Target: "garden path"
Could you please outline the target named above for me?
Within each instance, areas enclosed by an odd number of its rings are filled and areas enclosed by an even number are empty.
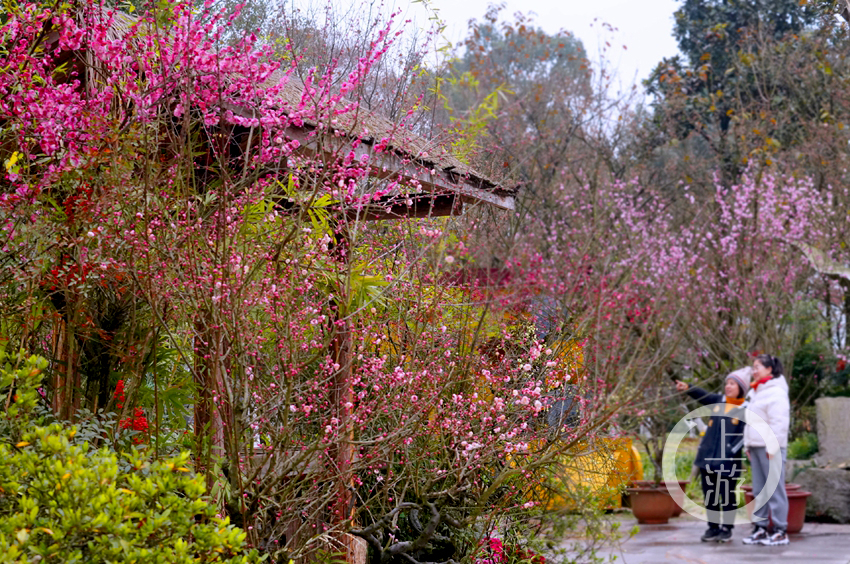
[[[744,545],[741,540],[750,530],[750,524],[736,527],[733,541],[727,544],[703,543],[699,539],[705,528],[705,523],[684,514],[665,525],[641,525],[639,533],[618,547],[607,547],[598,554],[607,560],[609,556],[616,556],[616,562],[627,564],[662,563],[729,564],[739,563],[838,564],[850,564],[850,525],[806,523],[801,533],[790,535],[790,545],[778,547],[750,546]],[[622,513],[612,516],[621,521],[621,531],[628,531],[637,523],[631,514]]]

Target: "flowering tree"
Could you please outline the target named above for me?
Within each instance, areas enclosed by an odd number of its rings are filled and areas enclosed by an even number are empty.
[[[753,340],[776,347],[783,337],[774,312],[757,301],[765,290],[794,299],[810,272],[788,246],[825,245],[833,235],[821,227],[831,208],[811,200],[813,186],[803,180],[757,176],[716,195],[717,215],[684,226],[661,193],[612,173],[584,174],[562,163],[576,155],[544,150],[558,128],[519,135],[503,122],[491,124],[496,154],[517,155],[536,142],[540,164],[524,169],[535,190],[516,215],[495,209],[511,208],[515,193],[484,178],[446,149],[466,146],[468,162],[486,138],[478,128],[453,127],[435,142],[415,133],[437,125],[415,109],[425,99],[407,82],[397,98],[386,95],[387,77],[399,69],[386,61],[403,28],[392,17],[353,42],[344,63],[308,67],[294,42],[268,43],[232,35],[236,15],[179,2],[151,4],[140,16],[94,4],[60,8],[45,4],[15,4],[0,30],[2,67],[17,70],[0,75],[0,149],[4,158],[2,332],[11,345],[42,352],[51,362],[44,394],[63,420],[117,408],[119,426],[157,457],[188,445],[218,507],[246,532],[249,544],[280,557],[299,558],[360,536],[378,560],[445,561],[481,550],[476,537],[519,526],[548,506],[549,477],[584,467],[601,434],[616,434],[617,415],[674,369],[750,349]],[[550,91],[563,103],[588,94],[585,82],[574,92]],[[194,436],[184,443],[186,404],[194,414]],[[384,118],[376,110],[389,99],[397,101]]]
[[[357,101],[358,88],[400,34],[392,19],[374,32],[354,66],[345,74],[333,65],[322,74],[307,70],[297,82],[299,54],[291,49],[283,59],[250,36],[221,48],[223,34],[234,17],[180,2],[154,5],[138,17],[97,4],[66,7],[16,3],[2,27],[3,67],[18,69],[0,78],[2,138],[6,172],[3,189],[4,334],[14,345],[41,351],[52,361],[45,393],[59,417],[74,418],[89,410],[119,409],[121,427],[147,433],[134,436],[157,452],[177,448],[179,411],[164,398],[194,403],[195,469],[205,473],[216,503],[246,530],[251,546],[296,557],[317,549],[330,537],[349,530],[367,540],[378,554],[428,560],[442,545],[452,555],[473,549],[457,540],[473,523],[512,523],[535,509],[525,480],[598,429],[591,408],[567,431],[563,421],[540,425],[552,401],[549,391],[584,373],[567,354],[559,356],[524,325],[505,321],[505,310],[528,308],[526,296],[499,296],[470,281],[449,284],[467,254],[463,223],[426,218],[455,212],[465,199],[508,205],[510,195],[409,130],[412,109],[393,123],[364,110]],[[534,257],[511,274],[521,287],[535,284]],[[583,334],[567,322],[563,342],[580,342]],[[588,392],[580,402],[590,407],[599,400]],[[380,228],[370,220],[400,218]],[[598,301],[598,308],[619,307],[621,303]],[[415,225],[405,217],[426,217]]]

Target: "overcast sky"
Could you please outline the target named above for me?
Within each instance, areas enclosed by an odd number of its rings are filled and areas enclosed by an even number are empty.
[[[582,41],[591,59],[597,59],[606,41],[613,45],[606,56],[618,70],[622,86],[628,86],[635,80],[644,79],[652,69],[663,57],[678,54],[678,48],[672,35],[673,13],[680,2],[674,0],[505,0],[506,8],[501,12],[508,17],[517,12],[534,12],[536,25],[550,34],[563,29],[571,32]],[[447,25],[446,36],[456,42],[465,35],[468,20],[472,18],[482,19],[491,0],[427,0]],[[418,20],[427,13],[421,4],[412,2],[409,13]],[[612,32],[604,28],[603,21],[616,29]]]

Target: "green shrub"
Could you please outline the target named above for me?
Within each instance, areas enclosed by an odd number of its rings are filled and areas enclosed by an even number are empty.
[[[689,480],[696,454],[697,443],[686,440],[680,446],[675,455],[675,472],[677,480]],[[643,471],[643,480],[652,481],[655,476],[655,469],[645,449],[639,447],[638,451],[640,455]]]
[[[37,357],[8,359],[0,351],[0,389],[12,397],[11,405],[2,415],[5,432],[0,438],[0,562],[125,562],[178,563],[259,562],[256,551],[246,551],[244,546],[245,532],[214,516],[216,511],[203,497],[206,486],[190,472],[188,452],[166,460],[152,461],[139,449],[122,454],[127,463],[120,467],[118,454],[105,448],[94,450],[86,443],[74,444],[76,429],[53,423],[45,426],[31,417],[38,399],[36,389],[46,362]]]
[[[693,467],[696,455],[696,450],[685,450],[681,452],[677,452],[675,461],[676,467],[676,476],[677,480],[690,480]]]
[[[789,443],[787,449],[787,458],[797,460],[805,460],[810,458],[818,452],[818,439],[816,433],[805,433]]]

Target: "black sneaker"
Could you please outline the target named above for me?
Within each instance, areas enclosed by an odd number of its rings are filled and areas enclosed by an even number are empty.
[[[725,543],[731,541],[732,537],[732,530],[724,526],[720,531],[715,540],[721,543]]]
[[[769,536],[767,540],[761,543],[770,546],[774,546],[785,545],[789,544],[789,540],[787,535],[785,531],[778,528],[774,533]]]
[[[708,528],[701,538],[701,541],[706,542],[712,542],[718,540],[721,530],[717,528]]]
[[[766,529],[758,525],[754,525],[754,528],[751,534],[743,539],[743,543],[747,545],[765,544],[765,542],[770,538]]]

